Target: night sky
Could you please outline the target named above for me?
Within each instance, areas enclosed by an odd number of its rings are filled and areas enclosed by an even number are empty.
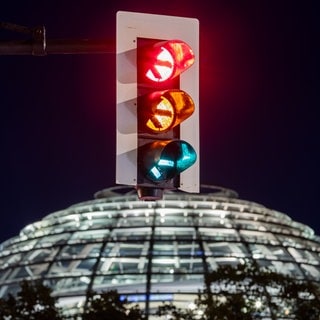
[[[319,208],[319,140],[318,109],[320,105],[319,55],[320,21],[316,1],[239,1],[126,1],[122,0],[42,1],[10,1],[0,2],[0,21],[31,27],[45,25],[48,39],[99,39],[116,40],[116,12],[121,10],[199,18],[200,24],[200,161],[201,183],[221,186],[235,190],[242,199],[256,202],[287,214],[293,219],[308,225],[320,235]],[[1,209],[0,242],[18,234],[25,225],[36,221],[48,214],[65,208],[75,203],[92,199],[94,192],[115,185],[116,95],[115,53],[94,55],[0,56],[1,158]],[[0,40],[14,40],[27,38],[19,33],[0,30]]]

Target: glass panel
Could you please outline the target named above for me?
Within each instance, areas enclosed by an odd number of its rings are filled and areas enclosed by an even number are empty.
[[[127,272],[129,273],[146,272],[147,268],[147,260],[145,257],[133,258],[126,258],[115,257],[111,258],[102,258],[100,262],[99,261],[98,269],[100,272],[107,273],[123,273]]]
[[[290,247],[288,250],[293,257],[294,257],[297,262],[302,262],[314,264],[319,264],[320,260],[318,255],[315,253],[307,250],[303,250]]]
[[[130,216],[129,218],[120,218],[117,222],[117,227],[129,227],[144,226],[149,223],[150,223],[150,219],[141,214],[141,216],[135,217]]]
[[[26,266],[20,267],[13,269],[12,273],[10,274],[9,279],[18,279],[22,278],[35,277],[40,276],[46,274],[49,264],[47,263],[43,263],[41,264],[37,264]]]
[[[211,265],[210,271],[213,270],[215,270],[217,266],[222,265],[229,265],[232,267],[237,267],[235,266],[239,265],[239,260],[238,258],[230,257],[217,257],[215,258],[207,258],[207,262],[208,260],[210,267]]]
[[[32,240],[26,241],[16,243],[9,247],[7,248],[10,250],[5,249],[2,253],[1,251],[1,255],[4,254],[4,255],[12,253],[17,252],[27,251],[33,249],[35,245],[38,240],[36,239]]]
[[[137,244],[121,243],[119,246],[119,255],[122,256],[135,256],[139,257],[144,254],[142,252],[147,250],[144,250],[145,245],[143,244]],[[145,251],[144,255],[146,253]]]
[[[22,258],[23,260],[24,253],[16,253],[18,254],[14,254],[6,256],[2,258],[0,258],[0,269],[8,268],[10,266],[17,265],[23,261]]]
[[[229,223],[229,220],[220,217],[214,216],[205,216],[197,218],[197,222],[199,226],[210,227],[215,227],[220,228],[226,224],[227,223]]]
[[[115,241],[144,241],[150,239],[151,229],[152,228],[147,227],[145,228],[136,228],[116,229],[112,230],[111,235],[110,233],[110,238]]]
[[[70,294],[70,292],[74,291],[78,293],[80,295],[85,293],[88,287],[89,281],[90,283],[90,278],[86,277],[65,277],[65,276],[62,278],[57,278],[51,279],[46,281],[45,284],[50,286],[53,290],[53,294],[57,294],[61,295],[66,294]]]
[[[68,274],[72,273],[73,275],[90,274],[94,265],[95,265],[96,261],[96,259],[90,258],[92,259],[74,260],[65,260],[55,261],[52,265],[50,269],[49,274],[58,274],[56,275],[64,274]]]
[[[156,256],[166,255],[187,256],[197,256],[202,255],[202,252],[199,246],[199,244],[192,240],[185,242],[187,241],[164,241],[156,240],[153,247],[153,255]]]
[[[69,241],[69,243],[78,243],[82,241],[86,241],[91,240],[95,242],[100,241],[101,241],[108,235],[109,231],[110,230],[91,230],[87,231],[81,231],[75,232],[72,236]]]
[[[181,215],[177,216],[169,215],[163,215],[161,216],[157,216],[156,218],[156,222],[154,222],[158,225],[162,225],[164,226],[166,225],[171,226],[176,225],[180,227],[185,226],[189,226],[193,224],[193,222],[192,217],[189,217]]]
[[[146,274],[128,274],[124,275],[96,276],[93,283],[93,290],[98,291],[106,291],[106,287],[108,290],[115,289],[120,293],[124,292],[129,293],[131,292],[136,293],[140,292],[145,293],[146,289]]]
[[[203,251],[201,249],[199,244],[193,241],[193,242],[190,243],[178,242],[178,255],[181,256],[201,256],[203,255]]]
[[[170,256],[166,257],[164,256],[160,258],[154,258],[152,261],[152,272],[159,273],[173,273],[175,268],[178,267],[178,259],[175,258]]]
[[[62,233],[64,234],[51,235],[41,238],[38,242],[35,247],[37,248],[44,247],[51,247],[54,245],[56,245],[65,244],[68,239],[69,239],[70,235],[71,234],[66,233]]]
[[[289,235],[287,236],[279,235],[277,236],[281,242],[282,245],[285,246],[292,247],[296,248],[303,249],[307,248],[314,251],[320,252],[320,247],[318,242],[315,242],[304,238],[296,237]]]
[[[220,241],[236,241],[236,240],[240,241],[240,238],[237,231],[233,229],[229,229],[209,228],[199,228],[199,231],[203,240]]]
[[[190,292],[197,293],[204,289],[204,282],[203,277],[204,276],[200,275],[196,278],[192,278],[187,274],[182,275],[180,274],[165,275],[163,274],[159,275],[153,274],[151,280],[151,292],[158,293],[177,293],[177,286],[179,289],[179,293],[186,293],[184,292],[192,293]]]
[[[202,259],[198,258],[194,258],[189,259],[180,259],[180,265],[178,270],[185,270],[188,272],[196,272],[194,273],[200,272],[204,272]]]
[[[240,234],[244,241],[251,243],[258,243],[271,244],[278,245],[279,243],[277,239],[276,239],[274,235],[268,232],[264,232],[245,230],[239,230]]]
[[[301,264],[301,268],[302,268],[307,277],[308,278],[314,280],[319,281],[320,277],[320,272],[319,267],[303,264]]]
[[[51,260],[54,258],[58,251],[58,248],[56,247],[52,248],[46,248],[35,250],[30,251],[24,258],[24,261],[33,262],[39,262]]]
[[[194,228],[180,227],[176,227],[172,228],[168,227],[156,227],[155,230],[155,239],[158,240],[162,239],[165,240],[183,240],[183,239],[187,240],[192,239],[196,237],[196,233]]]
[[[97,257],[99,256],[102,244],[100,243],[90,243],[88,244],[74,244],[63,247],[63,248],[60,253],[59,258],[67,259],[70,258],[76,258]]]
[[[211,256],[220,257],[218,256],[229,257],[233,256],[236,257],[245,257],[249,256],[249,254],[246,248],[242,243],[226,242],[216,242],[210,243],[206,242],[205,241],[204,246],[206,250],[206,254],[207,256]]]
[[[159,273],[167,273],[171,274],[178,273],[199,272],[203,272],[203,265],[202,260],[198,258],[182,259],[181,259],[177,257],[168,256],[166,257],[164,256],[160,258],[154,258],[152,262],[152,272]]]
[[[257,259],[264,258],[272,260],[276,259],[283,260],[293,260],[291,256],[287,252],[286,248],[278,246],[270,246],[259,244],[250,244],[249,246],[251,250],[254,259]]]
[[[301,271],[299,267],[296,263],[278,261],[264,260],[257,260],[257,262],[261,267],[265,267],[275,272],[276,272],[293,277],[300,279],[303,278],[302,272]]]
[[[160,242],[156,242],[153,247],[153,254],[154,256],[175,255],[177,254],[177,246],[172,242],[162,241]]]
[[[8,270],[0,271],[0,281],[3,282],[7,279],[9,274],[10,274],[11,270],[12,269],[6,269]]]

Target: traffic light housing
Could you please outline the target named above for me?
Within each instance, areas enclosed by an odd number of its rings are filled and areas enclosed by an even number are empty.
[[[139,198],[146,200],[161,199],[163,190],[177,188],[189,192],[199,192],[199,105],[198,100],[199,64],[199,31],[198,20],[191,18],[187,18],[128,12],[118,12],[117,17],[117,149],[116,182],[120,184],[132,185],[136,186]]]

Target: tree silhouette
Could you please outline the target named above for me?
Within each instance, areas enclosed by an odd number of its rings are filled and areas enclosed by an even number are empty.
[[[261,269],[256,265],[247,263],[232,267],[227,265],[219,267],[207,275],[205,279],[207,290],[199,293],[192,309],[181,309],[171,303],[164,303],[159,306],[154,317],[158,315],[159,319],[184,320],[250,320],[261,319],[265,317],[275,320],[286,317],[297,320],[320,320],[320,284],[307,279],[297,279],[266,269]],[[0,299],[0,320],[57,320],[70,319],[62,316],[61,311],[56,305],[56,299],[52,297],[52,290],[39,282],[22,281],[19,292],[14,296],[9,294],[7,298]],[[143,320],[147,318],[138,305],[134,305],[121,297],[115,289],[104,293],[88,292],[84,313],[72,319],[92,320],[110,319],[115,320]]]
[[[60,311],[56,306],[56,301],[51,294],[51,289],[45,286],[40,282],[29,282],[25,280],[20,283],[20,291],[18,292],[16,297],[10,294],[5,298],[0,299],[0,319],[13,320],[60,320],[64,318],[60,315]]]
[[[130,306],[125,299],[121,299],[120,295],[114,290],[98,294],[94,292],[90,292],[87,296],[87,304],[83,315],[81,320],[98,320],[102,319],[123,320],[140,320],[145,319],[143,313],[137,305]]]
[[[240,264],[235,267],[228,265],[221,266],[207,275],[205,280],[208,289],[198,294],[198,298],[195,302],[196,309],[190,310],[182,310],[177,308],[173,304],[165,303],[158,308],[157,315],[162,316],[167,315],[173,320],[250,320],[261,319],[266,316],[271,319],[275,320],[286,317],[297,320],[320,320],[320,287],[319,283],[304,279],[297,279],[266,269],[260,269],[258,265],[248,263],[246,264]]]
[[[163,304],[159,306],[156,315],[161,317],[162,316],[167,316],[167,319],[174,320],[192,320],[199,319],[197,316],[197,312],[193,309],[182,309],[178,308],[174,305],[172,303],[168,304],[169,303],[163,303]]]
[[[297,320],[308,319],[317,320],[320,316],[320,288],[318,283],[305,279],[298,279],[267,269],[260,269],[258,265],[254,263],[245,263],[234,267],[227,265],[218,267],[215,271],[211,272],[206,278],[207,287],[210,288],[209,292],[205,292],[199,296],[197,303],[198,307],[204,309],[204,319],[212,320],[221,319],[233,319],[242,320],[259,319],[264,315],[268,315],[271,319],[275,320],[279,317],[290,316]]]

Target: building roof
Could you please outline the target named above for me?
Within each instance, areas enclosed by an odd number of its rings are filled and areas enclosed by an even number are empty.
[[[222,265],[228,264],[233,266],[248,261],[256,261],[261,268],[266,268],[298,278],[320,282],[320,239],[310,227],[294,221],[286,214],[267,208],[261,204],[239,199],[237,193],[231,190],[212,186],[204,186],[201,194],[192,194],[180,192],[167,192],[162,200],[154,201],[139,201],[133,188],[132,188],[117,186],[97,192],[94,199],[76,204],[48,215],[41,220],[28,225],[21,230],[20,234],[0,244],[0,298],[18,291],[21,280],[41,280],[53,289],[53,294],[59,298],[59,304],[66,310],[66,314],[77,313],[85,304],[85,297],[88,290],[93,290],[99,292],[114,289],[130,301],[137,302],[149,312],[163,301],[172,301],[185,309],[204,288],[204,275]]]

